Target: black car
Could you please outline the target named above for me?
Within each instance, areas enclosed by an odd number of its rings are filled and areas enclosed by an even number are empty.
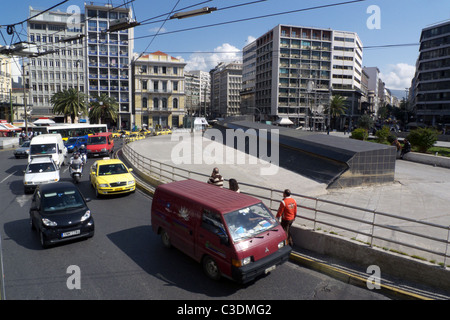
[[[76,186],[70,182],[59,182],[55,183],[39,185],[34,192],[30,209],[30,222],[32,230],[37,229],[42,247],[45,248],[52,244],[78,238],[91,238],[94,234],[94,220],[90,211],[86,203],[90,200],[84,198]]]

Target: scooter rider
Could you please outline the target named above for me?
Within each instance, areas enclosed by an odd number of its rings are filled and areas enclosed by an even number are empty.
[[[78,164],[82,167],[83,166],[83,162],[81,158],[79,156],[77,152],[73,157],[73,159],[71,159],[70,164],[70,168],[71,168],[77,164]]]
[[[80,149],[78,151],[83,162],[86,163],[87,161],[87,149],[83,143],[80,147]]]

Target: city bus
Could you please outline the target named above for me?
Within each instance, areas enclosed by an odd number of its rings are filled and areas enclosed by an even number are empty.
[[[75,137],[88,135],[95,134],[103,132],[107,132],[107,124],[95,124],[77,123],[75,124],[69,124],[53,125],[42,127],[39,129],[45,128],[42,133],[59,133],[62,137],[65,142],[69,137]]]

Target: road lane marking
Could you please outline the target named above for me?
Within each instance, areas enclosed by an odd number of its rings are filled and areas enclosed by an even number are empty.
[[[19,171],[15,171],[6,177],[1,181],[0,182],[1,183],[2,183],[17,172]]]

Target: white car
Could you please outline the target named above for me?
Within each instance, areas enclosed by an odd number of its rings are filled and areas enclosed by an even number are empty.
[[[39,157],[31,159],[24,173],[23,184],[24,182],[24,193],[33,192],[37,185],[48,183],[58,182],[60,179],[60,173],[58,168],[53,160],[49,157]]]

